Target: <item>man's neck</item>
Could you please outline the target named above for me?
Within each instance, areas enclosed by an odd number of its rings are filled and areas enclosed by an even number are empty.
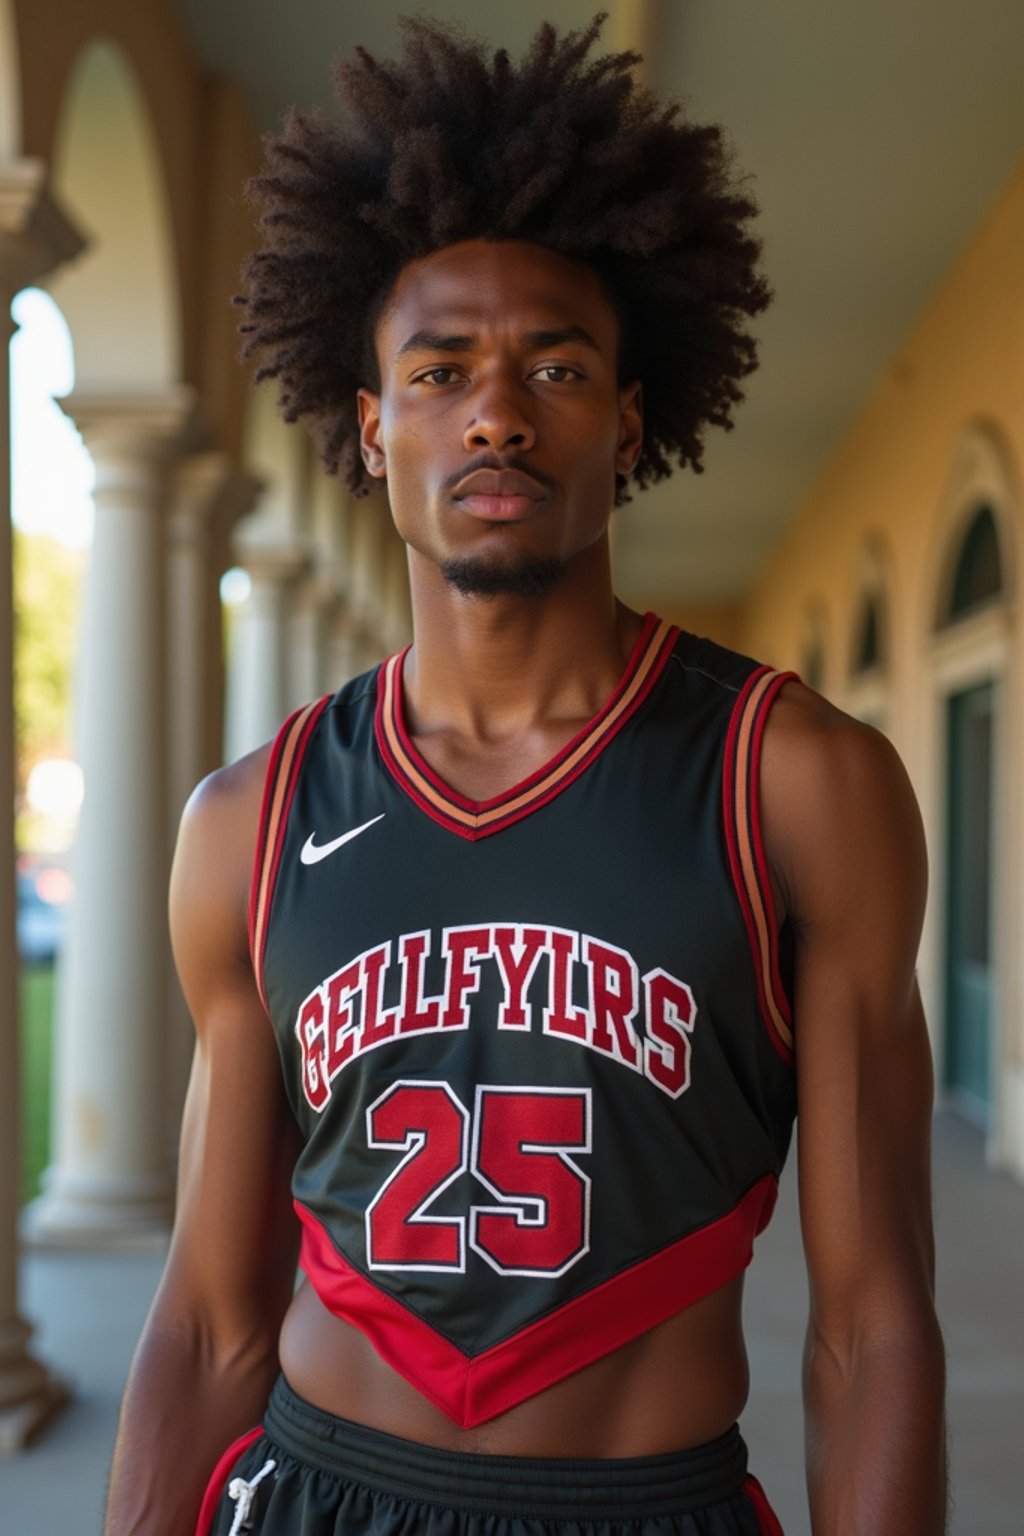
[[[405,706],[413,736],[450,730],[468,742],[493,743],[558,720],[586,721],[603,706],[622,674],[640,631],[640,618],[617,602],[613,594],[607,550],[602,544],[570,564],[559,586],[545,596],[472,597],[454,591],[434,566],[412,551],[410,564],[415,642],[405,667]]]

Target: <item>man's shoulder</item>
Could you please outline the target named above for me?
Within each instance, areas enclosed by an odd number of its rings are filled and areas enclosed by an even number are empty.
[[[882,732],[844,712],[801,683],[790,680],[781,690],[766,728],[760,791],[766,839],[771,863],[788,893],[789,911],[801,911],[800,891],[814,898],[843,881],[866,892],[897,869],[923,890],[926,862],[920,817],[911,783],[896,748]]]
[[[212,831],[227,820],[228,824],[258,816],[274,743],[270,740],[235,760],[211,772],[196,786],[183,812],[183,826],[195,824]]]
[[[771,713],[765,741],[765,770],[778,780],[779,791],[826,793],[831,801],[839,791],[869,796],[894,775],[903,775],[901,760],[889,739],[873,726],[845,712],[794,677],[783,685]]]

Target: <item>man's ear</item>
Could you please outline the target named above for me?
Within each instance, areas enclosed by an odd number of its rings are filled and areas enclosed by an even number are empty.
[[[619,390],[620,428],[615,464],[616,474],[627,476],[632,472],[641,453],[643,442],[643,411],[642,384],[638,379]]]
[[[380,434],[380,395],[368,389],[360,388],[357,393],[357,406],[360,429],[360,452],[366,470],[372,477],[386,479],[386,460]]]

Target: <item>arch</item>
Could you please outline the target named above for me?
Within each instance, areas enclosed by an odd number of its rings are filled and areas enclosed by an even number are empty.
[[[51,295],[36,287],[22,289],[12,303],[12,315],[18,327],[9,348],[12,386],[11,486],[13,521],[30,532],[43,533],[71,547],[83,548],[92,540],[94,471],[91,459],[75,427],[55,402],[74,388],[75,368],[72,338],[65,319]]]
[[[953,566],[945,622],[952,623],[968,616],[980,606],[997,600],[1004,595],[1002,561],[995,515],[990,504],[984,503],[975,513],[961,540],[958,556]]]
[[[830,663],[828,639],[828,620],[824,601],[815,597],[808,602],[800,628],[798,647],[798,659],[797,670],[807,686],[821,693],[828,692]]]
[[[1016,526],[1020,506],[1019,479],[1012,450],[997,422],[979,421],[967,425],[954,445],[950,468],[940,501],[938,521],[933,547],[935,563],[931,585],[930,619],[933,632],[945,629],[954,617],[965,618],[999,601],[1011,601],[1015,590]],[[973,591],[978,601],[969,601]]]
[[[851,671],[857,677],[885,666],[887,661],[886,626],[886,616],[881,593],[863,593],[856,616],[851,661]]]
[[[897,606],[892,562],[887,542],[880,532],[869,532],[862,539],[845,603],[846,645],[843,706],[854,716],[886,733],[889,728],[891,675],[898,652],[894,631]]]
[[[20,58],[17,42],[16,22],[12,0],[0,0],[0,163],[9,162],[18,158],[21,152],[21,95]]]
[[[934,779],[927,829],[933,856],[936,945],[930,964],[940,1090],[988,1128],[989,1153],[1001,1163],[1012,1145],[1013,1123],[1005,1085],[1014,1059],[1015,1018],[1011,1001],[1016,983],[1019,861],[1016,854],[1019,709],[1019,659],[1013,633],[1017,528],[1021,510],[1020,481],[1013,447],[997,421],[985,418],[967,422],[955,441],[939,503],[924,590],[932,689],[928,708]]]
[[[894,596],[892,588],[891,563],[883,536],[871,532],[865,538],[859,551],[853,588],[847,669],[849,678],[854,681],[870,674],[882,674],[889,670],[894,652],[893,621]]]
[[[79,391],[117,391],[160,388],[181,378],[181,324],[172,230],[161,163],[150,117],[130,62],[118,44],[95,40],[81,51],[70,74],[55,141],[54,180],[60,195],[79,215],[91,238],[89,249],[75,265],[55,277],[50,289],[66,316],[75,340]]]

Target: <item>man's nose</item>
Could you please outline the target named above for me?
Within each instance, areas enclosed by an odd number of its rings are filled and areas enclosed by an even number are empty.
[[[474,393],[470,415],[464,434],[464,444],[470,452],[486,448],[496,452],[511,448],[527,450],[535,443],[535,431],[525,401],[521,397],[521,386],[506,378],[493,380]]]

